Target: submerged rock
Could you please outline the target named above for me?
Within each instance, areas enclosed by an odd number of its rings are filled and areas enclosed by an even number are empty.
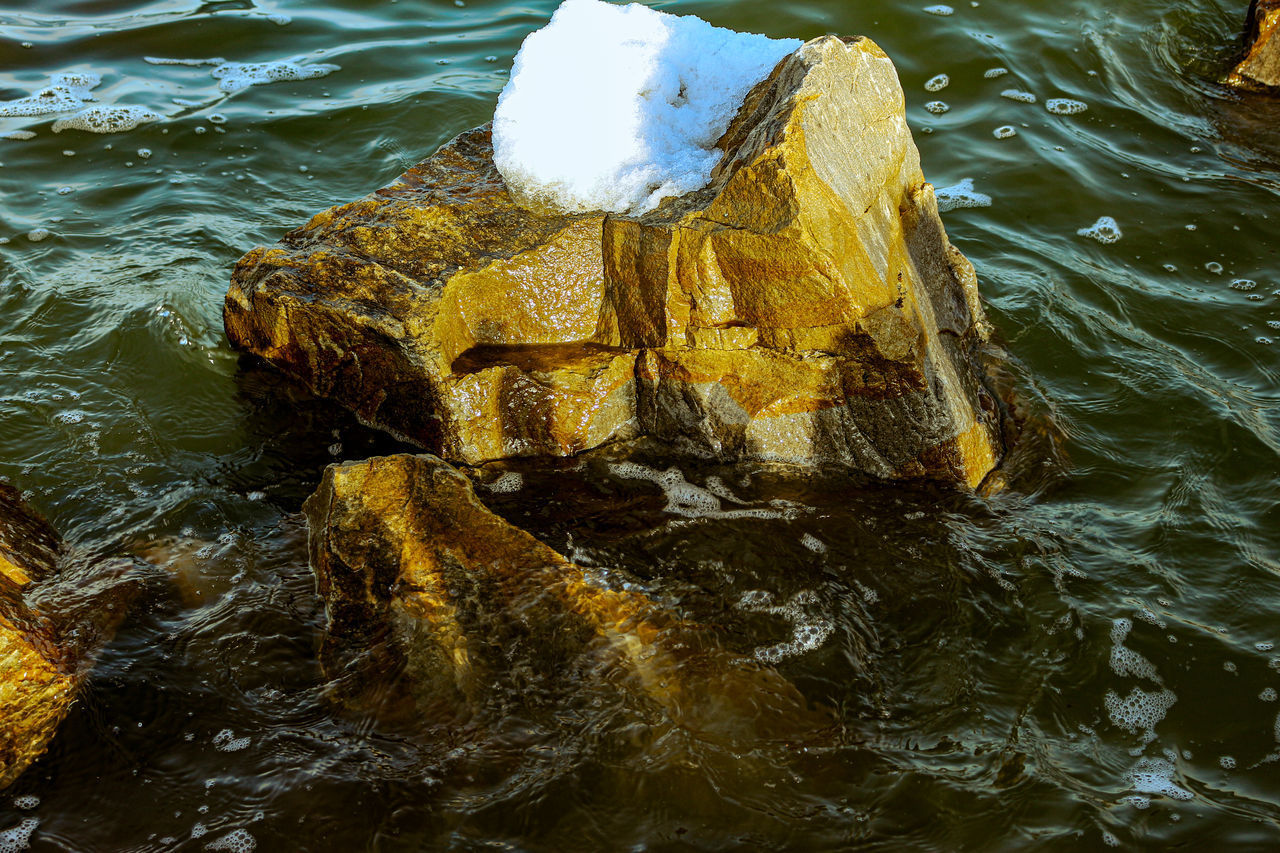
[[[1245,89],[1280,92],[1280,0],[1252,0],[1247,16],[1245,36],[1245,54],[1228,77],[1229,84]]]
[[[352,675],[359,690],[402,670],[418,707],[446,705],[480,711],[505,682],[509,691],[533,697],[544,694],[546,682],[565,677],[624,687],[660,707],[674,723],[705,736],[736,743],[806,731],[830,722],[828,717],[810,709],[798,689],[772,669],[723,649],[709,630],[687,623],[642,594],[612,589],[543,543],[487,510],[461,472],[434,456],[401,454],[329,466],[317,491],[306,503],[310,559],[328,613],[330,648],[325,658],[331,676]]]
[[[930,477],[977,486],[1002,456],[1001,410],[981,380],[977,357],[987,335],[972,265],[948,241],[905,120],[902,90],[890,59],[869,39],[825,37],[806,43],[752,90],[717,146],[725,152],[708,186],[638,216],[532,210],[514,200],[494,165],[488,128],[465,132],[387,187],[355,202],[323,212],[274,247],[253,249],[236,267],[223,312],[228,339],[353,410],[363,421],[455,461],[473,464],[512,457],[571,455],[609,442],[651,435],[682,453],[719,459],[843,465],[885,478]]]

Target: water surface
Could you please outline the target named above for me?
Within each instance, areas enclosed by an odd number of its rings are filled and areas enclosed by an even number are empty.
[[[554,2],[80,2],[0,3],[0,100],[26,97],[63,73],[100,75],[95,103],[143,106],[161,117],[122,133],[52,132],[59,115],[0,118],[0,152],[0,474],[29,492],[84,557],[160,549],[174,557],[175,582],[154,587],[116,637],[49,752],[0,801],[0,842],[76,851],[203,849],[315,850],[518,849],[1067,849],[1185,845],[1253,849],[1280,844],[1280,579],[1278,461],[1280,103],[1234,96],[1215,84],[1235,46],[1245,3],[1174,1],[957,2],[949,16],[924,11],[929,2],[663,2],[656,7],[778,37],[869,34],[897,63],[926,176],[941,188],[969,179],[992,204],[944,213],[950,236],[977,266],[991,319],[1008,343],[1021,392],[1065,432],[1069,469],[1040,448],[1018,459],[1017,487],[987,499],[912,487],[862,487],[834,475],[807,483],[686,465],[685,480],[776,512],[763,520],[673,513],[658,486],[593,467],[526,473],[522,490],[482,495],[553,546],[717,629],[730,649],[767,657],[838,724],[806,738],[761,742],[745,754],[694,738],[617,693],[548,680],[543,693],[494,697],[497,725],[457,728],[426,718],[416,731],[334,707],[316,658],[325,618],[307,565],[300,507],[327,462],[397,449],[226,346],[219,309],[234,260],[326,207],[382,186],[456,133],[488,120],[520,39],[547,20]],[[237,90],[209,64],[156,61],[216,59],[338,69]],[[1103,243],[1079,232],[1111,216],[1120,239]],[[1081,101],[1085,112],[1052,114],[1048,100]]]

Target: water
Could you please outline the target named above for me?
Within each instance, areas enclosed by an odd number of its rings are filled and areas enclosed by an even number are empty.
[[[978,267],[991,318],[1008,342],[1021,391],[1064,431],[1065,466],[1034,436],[1013,464],[1016,487],[987,500],[917,488],[861,488],[835,477],[805,484],[689,466],[678,477],[617,477],[606,465],[524,472],[481,494],[499,510],[616,583],[631,583],[721,633],[727,647],[770,660],[837,723],[801,739],[758,742],[745,754],[693,738],[604,686],[548,678],[536,696],[495,695],[486,726],[423,719],[411,728],[334,706],[316,660],[324,619],[307,565],[299,507],[328,461],[395,450],[395,445],[227,349],[219,309],[233,261],[324,208],[385,183],[456,133],[488,119],[519,40],[548,17],[552,2],[251,2],[45,0],[0,6],[0,99],[28,97],[62,73],[101,75],[90,106],[133,105],[161,116],[122,133],[51,132],[58,115],[0,119],[0,152],[0,473],[30,492],[82,554],[168,554],[174,582],[154,588],[121,629],[50,750],[0,801],[0,848],[90,851],[193,849],[317,850],[702,848],[1047,849],[1190,845],[1254,849],[1280,842],[1278,454],[1280,104],[1236,99],[1213,84],[1234,47],[1245,5],[1185,0],[959,3],[945,16],[923,2],[680,2],[659,7],[779,37],[870,34],[897,62],[927,176],[940,187],[971,183],[991,204],[948,211],[948,232]],[[226,86],[218,64],[157,64],[145,58],[262,63],[339,67],[262,85]],[[1078,233],[1109,216],[1121,236],[1108,244]],[[1081,102],[1086,110],[1048,111],[1053,99]],[[1000,97],[1009,88],[1036,96],[1034,104]],[[950,83],[936,95],[924,84],[944,73]]]

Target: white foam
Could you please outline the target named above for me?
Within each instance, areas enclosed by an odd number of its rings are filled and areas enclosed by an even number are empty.
[[[816,553],[825,553],[828,549],[827,545],[812,535],[806,532],[801,537],[801,544],[806,548]]]
[[[637,213],[652,210],[663,198],[681,195],[705,186],[723,153],[714,147],[752,86],[765,77],[782,58],[802,45],[798,39],[780,40],[718,28],[692,16],[674,16],[634,3],[622,6],[592,0],[564,0],[547,26],[525,38],[496,107],[493,133],[494,161],[509,186],[517,193],[569,211],[599,210]]]
[[[1136,687],[1123,699],[1114,691],[1108,690],[1104,698],[1104,704],[1113,723],[1133,733],[1141,733],[1146,741],[1154,739],[1154,726],[1163,720],[1168,711],[1177,700],[1176,694],[1166,689],[1148,692]]]
[[[647,480],[659,486],[667,498],[666,512],[690,518],[706,518],[729,519],[752,518],[769,519],[790,517],[795,512],[787,507],[778,508],[748,507],[726,510],[722,508],[721,497],[710,490],[688,482],[678,468],[673,467],[660,471],[635,462],[615,462],[608,465],[612,475],[625,479]],[[724,490],[723,484],[717,480],[713,488]],[[730,495],[726,498],[736,503],[743,503]],[[715,478],[709,478],[710,485]]]
[[[228,853],[249,853],[256,849],[256,840],[246,829],[238,828],[215,840],[205,845],[205,850],[218,851],[228,851]]]
[[[1105,830],[1101,830],[1101,838],[1104,844],[1109,847],[1116,847],[1120,846],[1120,842],[1119,838],[1109,831]]]
[[[1072,115],[1082,113],[1088,109],[1087,105],[1083,102],[1071,99],[1061,98],[1050,99],[1045,102],[1046,109],[1050,112],[1059,115]]]
[[[220,58],[194,59],[166,58],[146,56],[143,61],[150,64],[157,65],[186,66],[195,67],[209,65],[222,65],[226,63],[226,59]]]
[[[1261,691],[1258,698],[1264,702],[1274,702],[1277,698],[1277,691],[1271,687],[1267,687]]]
[[[16,826],[0,832],[0,853],[18,853],[23,850],[29,849],[31,836],[39,824],[39,820],[33,817],[23,818]]]
[[[1156,794],[1183,801],[1194,799],[1194,794],[1174,783],[1175,767],[1170,761],[1157,758],[1142,757],[1125,775],[1125,780],[1134,791],[1145,794]]]
[[[940,101],[930,101],[925,104],[924,107],[930,113],[938,115],[944,114],[950,110],[950,106],[944,102]]]
[[[55,121],[51,129],[56,133],[70,129],[77,129],[100,134],[122,132],[134,129],[141,124],[161,119],[161,115],[145,107],[125,105],[93,106],[72,116]]]
[[[949,85],[950,79],[948,75],[944,73],[936,75],[924,83],[924,90],[931,92],[936,92],[941,90]]]
[[[509,493],[518,491],[524,486],[524,479],[522,474],[518,472],[506,472],[487,485],[488,490],[495,493]]]
[[[1122,233],[1115,219],[1109,216],[1102,216],[1091,226],[1077,230],[1077,235],[1088,237],[1104,244],[1115,243],[1122,237]]]
[[[88,73],[64,73],[51,75],[50,85],[25,98],[0,102],[0,117],[34,117],[79,109],[93,99],[90,92],[101,83],[100,75]]]
[[[940,16],[951,16],[954,12],[954,8],[947,5],[938,4],[930,6],[924,7],[923,11],[930,14]]]
[[[35,138],[36,133],[28,130],[16,130],[0,134],[0,138],[8,140],[19,141],[23,141]]]
[[[220,81],[218,88],[224,92],[233,93],[253,86],[285,81],[295,81],[313,79],[325,76],[340,69],[338,65],[319,63],[304,66],[292,61],[271,61],[273,62],[253,63],[227,62],[214,68],[210,75]]]
[[[236,738],[232,729],[223,729],[214,736],[212,743],[218,750],[226,752],[240,751],[250,746],[252,740],[248,737],[244,737]]]
[[[1233,756],[1227,755],[1219,757],[1219,765],[1225,769],[1234,769],[1236,766],[1236,760]]]
[[[1132,628],[1133,622],[1125,617],[1113,620],[1110,636],[1113,644],[1110,657],[1110,665],[1115,674],[1122,677],[1130,676],[1161,683],[1155,665],[1140,654],[1126,647],[1124,642]]]
[[[975,191],[973,178],[964,178],[958,183],[947,187],[939,188],[935,190],[939,211],[944,212],[954,209],[988,207],[992,205],[992,199],[989,195]]]
[[[1005,75],[1009,73],[1008,69],[1003,67],[993,67],[985,71],[983,76],[987,79],[994,79]]]
[[[993,136],[997,139],[1006,139],[1017,135],[1016,128],[1010,125],[1006,125],[995,128],[992,132]]]
[[[818,603],[817,596],[811,591],[805,590],[793,596],[784,604],[775,604],[773,594],[764,590],[751,590],[743,595],[736,606],[749,612],[766,613],[783,618],[792,625],[792,635],[789,640],[770,646],[757,647],[753,655],[762,662],[775,664],[783,660],[821,647],[836,629],[831,620],[809,613],[810,608]]]
[[[1000,96],[1007,99],[1022,103],[1035,103],[1037,99],[1034,94],[1026,91],[1014,89],[1006,89],[1001,92]]]
[[[41,801],[39,797],[35,795],[28,794],[18,796],[14,798],[13,803],[14,807],[24,810],[31,810],[37,808]]]

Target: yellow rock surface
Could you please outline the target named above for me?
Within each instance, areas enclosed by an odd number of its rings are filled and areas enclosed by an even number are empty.
[[[566,456],[609,442],[649,435],[700,457],[844,465],[883,477],[930,477],[977,486],[1003,455],[1000,409],[982,381],[976,354],[987,333],[973,268],[948,241],[905,120],[903,94],[891,61],[871,40],[827,37],[808,42],[753,89],[718,145],[726,152],[706,189],[666,202],[646,216],[568,215],[519,207],[494,167],[485,128],[463,134],[383,191],[320,214],[273,249],[254,249],[237,266],[223,312],[229,339],[354,410],[364,421],[454,460],[472,464],[514,456]]]
[[[1247,16],[1246,27],[1246,54],[1228,77],[1228,82],[1243,89],[1270,91],[1280,91],[1280,0],[1253,0]]]

